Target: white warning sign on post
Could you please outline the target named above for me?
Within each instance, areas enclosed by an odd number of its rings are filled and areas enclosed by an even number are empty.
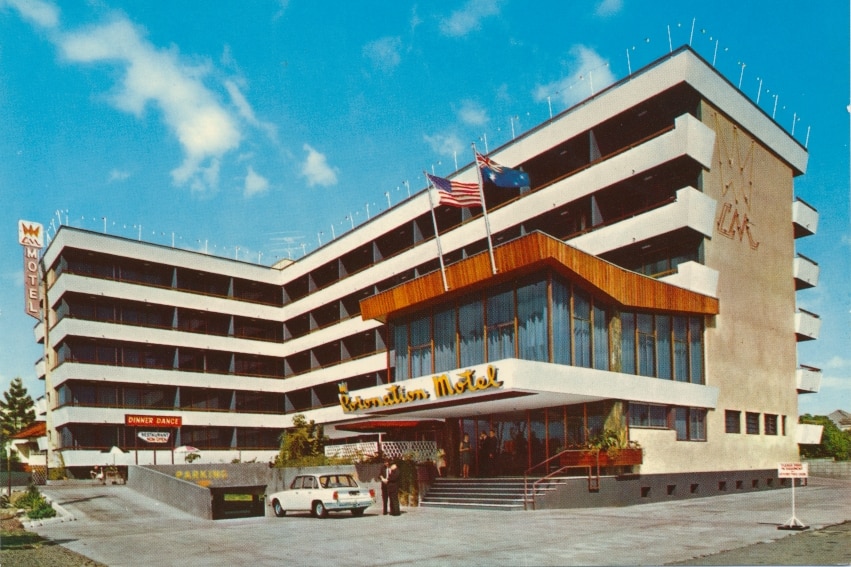
[[[794,462],[789,462],[785,463],[778,463],[778,478],[808,478],[808,463]]]

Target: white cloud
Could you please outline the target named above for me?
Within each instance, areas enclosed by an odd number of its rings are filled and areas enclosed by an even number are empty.
[[[266,192],[269,188],[269,181],[261,175],[255,172],[253,168],[249,166],[245,180],[244,193],[244,197],[249,197]]]
[[[473,126],[482,126],[488,122],[488,118],[486,110],[473,100],[465,100],[461,102],[461,107],[458,112],[459,119],[465,124]]]
[[[51,29],[58,27],[60,14],[59,8],[51,3],[40,0],[0,0],[0,7],[7,5],[12,7],[17,10],[24,19],[40,27]]]
[[[435,153],[442,156],[454,156],[463,151],[465,147],[459,137],[455,134],[437,134],[430,136],[424,134],[424,139]]]
[[[180,142],[185,154],[183,163],[171,173],[176,185],[188,185],[194,190],[206,190],[216,187],[218,183],[219,158],[227,152],[239,146],[242,137],[237,122],[231,112],[217,101],[216,97],[203,83],[205,68],[182,63],[176,50],[159,50],[144,39],[140,31],[124,18],[118,18],[109,23],[64,36],[60,41],[61,52],[70,61],[82,63],[116,63],[123,66],[124,74],[122,82],[112,96],[112,102],[118,108],[140,116],[150,103],[161,111],[165,122]]]
[[[588,97],[613,83],[615,78],[610,69],[609,63],[592,49],[582,45],[574,45],[570,51],[571,61],[569,65],[570,72],[567,76],[545,85],[538,86],[533,93],[535,100],[540,101],[545,100],[548,96],[568,107]]]
[[[107,183],[119,182],[127,180],[131,176],[130,172],[122,170],[116,169],[112,169],[109,173]]]
[[[834,356],[829,360],[828,360],[824,367],[826,369],[835,369],[846,368],[851,366],[851,360],[838,356]]]
[[[277,129],[274,124],[260,121],[256,116],[253,109],[248,101],[235,81],[231,80],[226,80],[224,85],[230,96],[232,102],[243,119],[249,124],[265,131],[271,140],[277,141]]]
[[[446,35],[453,37],[461,37],[472,31],[477,30],[481,28],[481,21],[486,17],[498,15],[500,12],[500,6],[503,0],[470,0],[461,8],[455,11],[446,19],[442,23],[442,32]]]
[[[337,181],[337,170],[328,165],[326,156],[316,150],[308,144],[304,144],[303,148],[308,154],[301,171],[302,175],[306,177],[310,187],[317,185],[326,186],[336,185]]]
[[[400,51],[402,44],[401,38],[397,37],[385,37],[368,43],[364,46],[362,51],[364,56],[371,62],[374,67],[386,73],[392,72],[398,66],[401,61]]]
[[[603,0],[598,3],[595,13],[598,16],[605,17],[617,14],[623,7],[623,0]]]

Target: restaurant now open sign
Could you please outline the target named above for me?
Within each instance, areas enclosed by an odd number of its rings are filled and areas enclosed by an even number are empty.
[[[143,431],[137,433],[138,438],[142,439],[148,443],[161,444],[167,443],[170,437],[170,432],[147,432]]]
[[[125,426],[132,427],[181,427],[182,423],[182,416],[153,416],[145,415],[125,414]]]

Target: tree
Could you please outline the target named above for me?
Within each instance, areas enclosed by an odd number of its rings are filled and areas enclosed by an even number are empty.
[[[281,436],[281,445],[276,464],[280,466],[289,465],[312,465],[321,464],[324,459],[324,447],[328,440],[321,425],[317,425],[312,419],[309,423],[302,414],[298,414],[293,417],[293,428],[283,432]]]
[[[814,424],[823,426],[823,430],[821,444],[817,445],[801,445],[801,456],[805,458],[833,458],[839,461],[851,460],[851,432],[840,430],[834,422],[826,416],[813,416],[809,414],[805,414],[800,417],[800,423]]]
[[[36,420],[34,402],[23,385],[21,377],[13,379],[8,390],[3,395],[3,400],[0,400],[0,422],[4,439],[7,439],[32,424]]]

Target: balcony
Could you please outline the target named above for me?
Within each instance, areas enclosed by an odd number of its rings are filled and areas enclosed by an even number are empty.
[[[35,363],[35,371],[37,379],[42,380],[46,377],[46,366],[45,359],[43,358]]]
[[[795,314],[795,330],[797,342],[818,339],[821,323],[820,317],[815,314],[799,308]]]
[[[693,261],[689,261],[678,265],[676,273],[659,278],[659,280],[683,288],[712,297],[717,297],[717,287],[719,276],[719,272],[702,264]]]
[[[800,199],[796,199],[792,205],[792,218],[794,230],[794,237],[798,238],[815,234],[818,226],[818,214],[816,210],[808,204]]]
[[[818,264],[805,256],[798,254],[793,261],[793,274],[796,291],[814,287],[818,284],[819,270]]]
[[[820,444],[824,426],[812,424],[797,424],[795,431],[796,441],[799,444]]]
[[[687,227],[708,237],[713,234],[717,201],[692,187],[686,187],[676,191],[676,201],[636,216],[573,238],[568,243],[588,253],[597,255],[660,235],[670,233]]]
[[[822,377],[821,369],[816,368],[804,365],[801,365],[796,371],[796,387],[799,394],[808,393],[818,393],[820,389],[820,385]]]
[[[45,330],[45,324],[43,321],[39,321],[33,329],[34,337],[37,344],[43,343],[45,336],[46,331]]]

